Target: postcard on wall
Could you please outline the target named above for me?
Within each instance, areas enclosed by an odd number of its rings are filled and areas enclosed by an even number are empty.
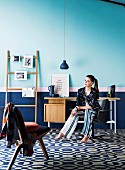
[[[33,87],[31,88],[22,88],[22,97],[35,97],[35,88]]]
[[[20,62],[20,56],[18,55],[12,55],[11,57],[11,61],[14,62]]]
[[[51,77],[51,84],[56,86],[54,88],[54,93],[57,94],[59,94],[60,97],[69,97],[69,74],[52,74]]]
[[[27,71],[15,71],[14,79],[17,80],[27,80]]]
[[[32,68],[33,68],[33,55],[26,55],[24,56],[23,67]]]

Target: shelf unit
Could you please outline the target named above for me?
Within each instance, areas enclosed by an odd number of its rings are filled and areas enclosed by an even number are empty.
[[[34,107],[35,109],[35,122],[37,122],[37,100],[38,84],[38,61],[39,51],[36,51],[36,55],[32,57],[34,58],[32,59],[35,59],[35,72],[29,72],[28,70],[27,75],[29,74],[34,75],[35,75],[35,103],[31,105],[32,104],[27,105],[23,104],[17,105],[15,103],[15,106],[20,107]],[[10,66],[10,61],[11,55],[10,57],[10,52],[8,49],[6,56],[6,101],[4,102],[8,103],[8,92],[11,91],[19,91],[23,89],[21,88],[16,87],[11,87],[7,86],[9,85],[9,75],[12,75],[16,73],[14,72],[12,72],[9,70]],[[25,58],[23,57],[25,56],[20,56],[21,59]]]

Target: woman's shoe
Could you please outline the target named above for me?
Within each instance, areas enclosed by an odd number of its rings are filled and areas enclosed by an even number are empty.
[[[55,138],[55,140],[58,140],[62,138],[63,136],[64,138],[64,134],[60,132]]]

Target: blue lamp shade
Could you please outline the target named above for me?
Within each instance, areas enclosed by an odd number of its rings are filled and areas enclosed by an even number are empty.
[[[63,60],[62,64],[60,65],[60,69],[68,69],[69,67],[67,63],[66,64],[66,60]]]

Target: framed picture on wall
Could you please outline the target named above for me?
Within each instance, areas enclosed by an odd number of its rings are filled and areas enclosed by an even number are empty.
[[[33,68],[33,55],[26,55],[24,56],[23,67],[32,68]]]
[[[51,77],[51,85],[54,85],[54,94],[59,94],[59,97],[69,97],[69,74],[52,74]]]
[[[27,71],[15,71],[14,79],[17,80],[27,80]]]
[[[20,56],[18,55],[12,55],[11,57],[11,61],[14,62],[20,62]]]
[[[31,88],[22,88],[22,97],[35,97],[35,88],[33,87]]]

